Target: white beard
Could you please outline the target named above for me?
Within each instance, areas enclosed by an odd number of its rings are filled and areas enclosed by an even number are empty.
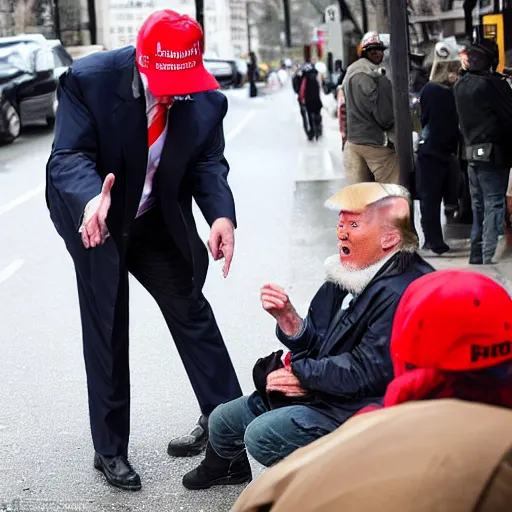
[[[380,270],[396,252],[393,252],[378,262],[366,268],[358,270],[352,270],[345,267],[341,263],[339,253],[327,258],[324,264],[326,275],[326,281],[331,282],[339,286],[343,289],[356,296],[360,294],[366,287]]]

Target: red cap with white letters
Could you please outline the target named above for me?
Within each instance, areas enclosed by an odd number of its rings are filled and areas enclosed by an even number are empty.
[[[164,96],[178,96],[218,89],[219,85],[215,79],[205,68],[203,64],[204,38],[203,32],[199,24],[187,15],[181,15],[171,10],[160,10],[150,15],[143,24],[138,34],[136,52],[136,61],[139,72],[147,77],[149,91],[157,97]]]

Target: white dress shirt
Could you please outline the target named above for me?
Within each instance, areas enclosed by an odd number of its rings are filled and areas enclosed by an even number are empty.
[[[148,150],[148,157],[145,182],[136,218],[150,210],[156,204],[156,198],[152,194],[154,177],[159,164],[164,143],[167,135],[168,125],[168,117],[165,127],[160,136]],[[149,114],[154,107],[158,104],[157,98],[150,92],[147,86],[147,81],[145,76],[141,75],[143,85],[146,99],[146,114],[148,121],[148,129],[149,127]]]

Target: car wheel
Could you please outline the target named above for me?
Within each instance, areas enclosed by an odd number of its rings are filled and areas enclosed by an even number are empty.
[[[58,106],[58,102],[57,97],[55,94],[52,104],[52,115],[48,116],[46,119],[47,125],[52,128],[54,127]]]
[[[2,136],[3,142],[9,143],[13,141],[20,136],[21,128],[21,121],[18,113],[11,103],[5,102],[2,107],[3,115],[6,121],[6,132]]]

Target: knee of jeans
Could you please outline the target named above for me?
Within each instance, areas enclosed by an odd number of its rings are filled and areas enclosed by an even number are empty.
[[[490,207],[494,210],[498,210],[505,209],[505,198],[503,195],[499,194],[491,194],[493,195],[489,195],[487,199]]]
[[[280,440],[272,435],[272,431],[268,427],[264,421],[254,420],[247,428],[245,433],[244,440],[247,452],[259,463],[266,467],[270,467],[282,458],[279,454],[282,451],[280,445]]]
[[[223,435],[224,432],[228,427],[229,420],[228,403],[226,404],[222,404],[216,407],[210,415],[208,420],[209,436],[212,440]]]

